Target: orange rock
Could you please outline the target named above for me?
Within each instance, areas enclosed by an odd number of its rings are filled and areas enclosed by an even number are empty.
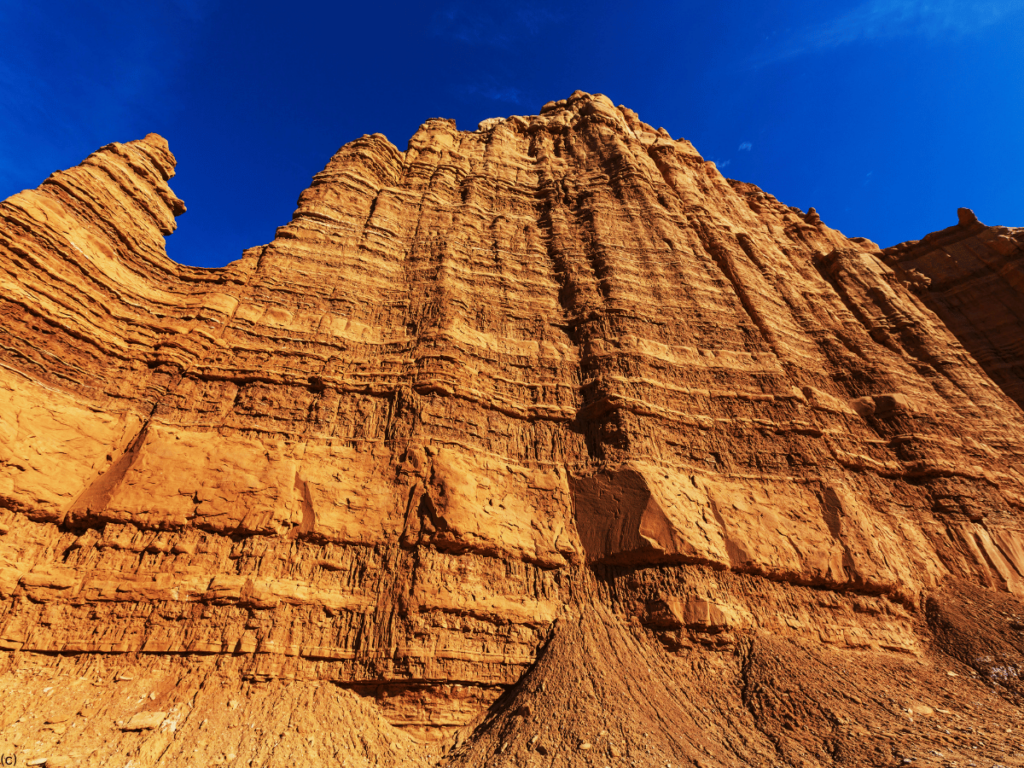
[[[1024,648],[1013,626],[1024,584],[1023,372],[1018,357],[1020,231],[985,227],[966,214],[957,228],[883,252],[720,172],[694,150],[602,96],[577,92],[534,115],[486,120],[472,133],[432,118],[400,150],[378,133],[344,145],[300,197],[292,222],[224,268],[205,270],[171,263],[163,247],[184,207],[168,186],[176,162],[161,137],[110,146],[0,205],[0,680],[6,693],[0,740],[96,766],[127,758],[136,764],[381,765],[572,765],[575,757],[661,764],[888,764],[897,725],[903,750],[931,743],[934,724],[909,723],[894,701],[969,700],[984,708],[990,755],[959,734],[944,746],[951,760],[1004,759],[1017,711],[997,691],[1018,691]],[[980,673],[950,678],[951,657]]]
[[[1002,390],[1020,405],[1024,406],[1024,357],[1019,342],[1024,315],[1022,296],[1024,292],[1024,229],[983,225],[970,209],[962,208],[958,210],[958,224],[928,235],[919,241],[910,241],[887,248],[882,254],[884,260],[892,266],[898,278],[913,286],[923,303],[940,317],[963,346]]]

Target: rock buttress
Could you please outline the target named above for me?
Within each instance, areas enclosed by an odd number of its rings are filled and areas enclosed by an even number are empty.
[[[1013,400],[1024,408],[1024,256],[1024,232],[1021,228],[987,227],[968,209],[960,209],[958,225],[928,235],[921,240],[902,243],[885,250],[882,257],[929,309],[936,313],[992,379]]]

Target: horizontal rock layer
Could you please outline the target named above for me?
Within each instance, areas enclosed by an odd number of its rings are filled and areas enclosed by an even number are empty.
[[[110,146],[0,205],[0,638],[6,685],[19,704],[0,724],[0,734],[25,757],[78,764],[217,762],[228,764],[571,765],[656,759],[703,765],[882,764],[927,743],[965,697],[988,707],[986,746],[1014,744],[1016,678],[1024,648],[1014,637],[992,646],[1024,590],[1024,423],[1010,321],[993,308],[948,315],[964,272],[936,273],[917,245],[883,253],[744,183],[726,179],[691,147],[600,96],[577,93],[534,116],[489,120],[470,133],[443,119],[425,122],[403,153],[378,133],[345,145],[315,178],[274,240],[221,269],[185,268],[166,259],[164,239],[185,207],[168,186],[175,162],[161,137]],[[1012,302],[1016,234],[1007,232],[1004,261],[962,267]],[[963,614],[966,593],[991,616],[981,636]],[[951,736],[951,748],[978,758],[967,737]],[[932,297],[918,298],[930,273]]]

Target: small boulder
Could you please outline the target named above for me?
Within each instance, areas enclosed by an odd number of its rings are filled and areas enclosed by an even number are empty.
[[[972,209],[962,207],[957,209],[958,220],[958,224],[962,226],[966,226],[977,223],[980,223],[978,218]]]
[[[140,712],[132,716],[126,724],[120,728],[124,731],[138,731],[156,729],[166,718],[167,712]]]

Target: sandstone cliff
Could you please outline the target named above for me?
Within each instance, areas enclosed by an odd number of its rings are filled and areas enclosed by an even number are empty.
[[[883,251],[883,258],[921,299],[947,325],[995,383],[1020,406],[1024,407],[1024,228],[985,227],[969,209],[960,209],[958,225],[928,235],[921,240],[899,244]]]
[[[163,242],[185,207],[168,186],[175,160],[161,137],[104,147],[80,165],[0,204],[0,509],[0,749],[54,765],[713,766],[941,765],[985,760],[1021,766],[1021,670],[1024,666],[1024,419],[1016,308],[970,308],[961,272],[930,269],[918,246],[882,253],[753,187],[724,177],[693,148],[602,97],[578,92],[533,116],[488,120],[470,133],[441,118],[425,122],[403,153],[378,133],[345,145],[315,178],[274,240],[221,269],[184,268],[167,259]],[[1005,263],[969,244],[977,286],[1014,300],[1020,236],[1007,234]],[[932,272],[931,299],[916,296]]]

